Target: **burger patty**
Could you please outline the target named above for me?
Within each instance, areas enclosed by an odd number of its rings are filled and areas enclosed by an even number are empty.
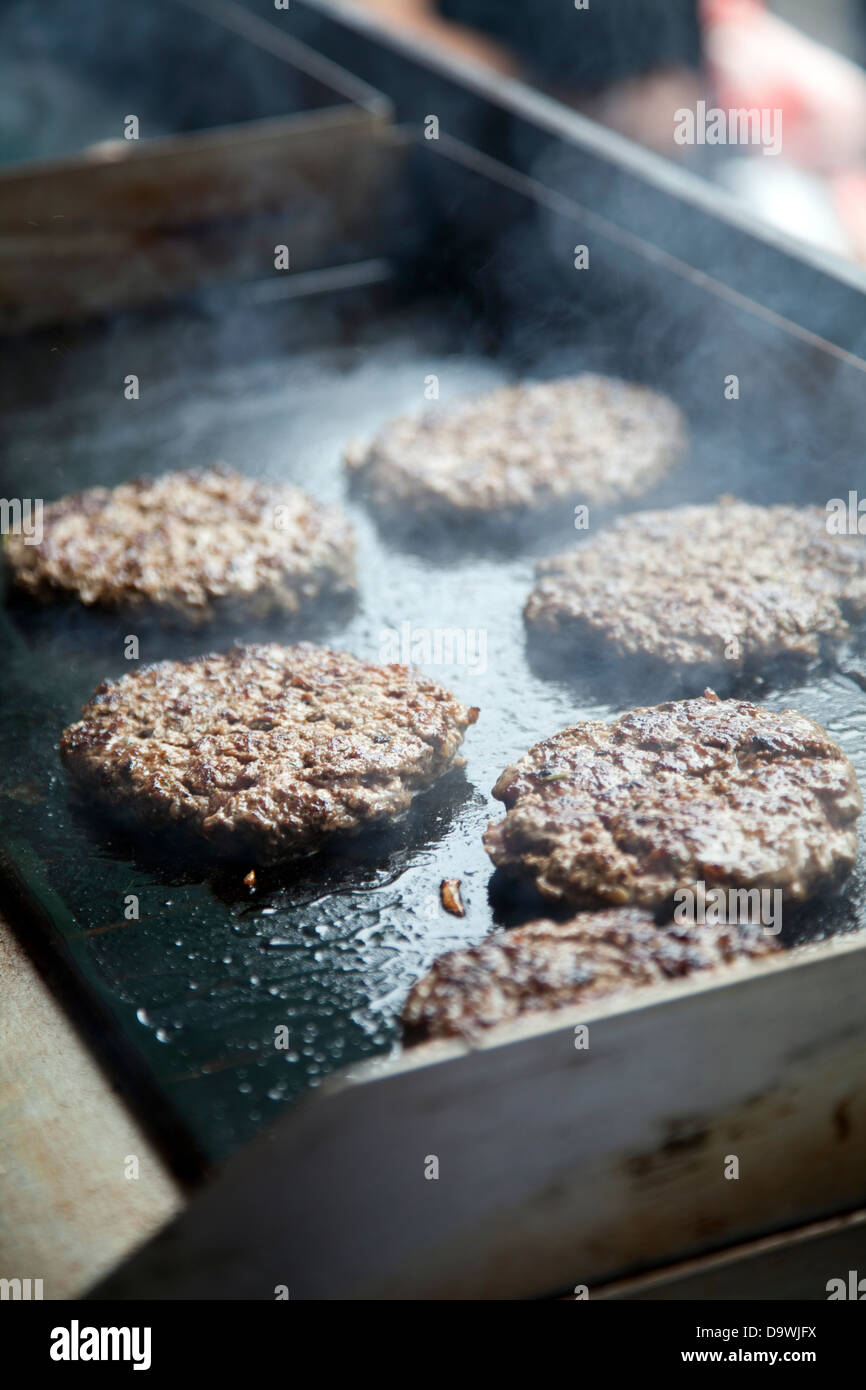
[[[63,732],[60,749],[64,764],[81,791],[99,807],[110,808],[138,826],[185,829],[218,853],[247,855],[262,864],[314,849],[334,834],[349,835],[402,816],[414,798],[460,761],[456,756],[466,728],[477,719],[478,710],[462,706],[449,692],[411,668],[371,664],[304,642],[287,648],[276,644],[242,647],[184,662],[165,661],[99,686],[77,722]]]
[[[407,1041],[415,1042],[434,1037],[457,1036],[470,1037],[521,1015],[584,1004],[612,994],[686,976],[704,970],[773,954],[779,949],[776,940],[757,926],[657,926],[649,913],[632,907],[580,915],[568,921],[537,920],[517,929],[494,934],[474,947],[449,952],[435,961],[429,972],[414,985],[403,1008],[402,1020]]]
[[[493,794],[509,808],[503,820],[489,826],[483,841],[495,865],[533,882],[545,898],[578,906],[633,904],[658,908],[677,891],[703,881],[707,886],[780,889],[789,901],[805,900],[823,884],[847,874],[855,864],[858,842],[856,823],[863,804],[853,765],[820,725],[792,711],[777,713],[748,702],[719,700],[709,689],[701,698],[633,710],[609,724],[593,721],[578,724],[538,744],[499,777]]]
[[[45,602],[69,597],[85,605],[114,609],[152,609],[192,624],[210,620],[229,601],[260,614],[276,610],[293,614],[322,595],[350,591],[354,586],[354,538],[346,520],[291,486],[255,480],[225,469],[167,473],[157,478],[141,478],[112,488],[94,487],[45,506],[41,545],[28,545],[21,536],[7,537],[5,551],[14,586],[26,595]]]
[[[672,401],[645,387],[586,373],[577,377],[501,388],[477,400],[397,420],[387,425],[368,447],[348,451],[347,464],[361,480],[375,508],[388,513],[430,515],[469,520],[543,512],[558,503],[577,502],[607,504],[641,495],[678,462],[684,449],[685,431],[682,415]]]
[[[598,643],[620,658],[642,657],[675,668],[737,671],[779,657],[813,658],[848,634],[848,619],[866,614],[866,537],[828,535],[824,510],[783,505],[762,507],[724,497],[713,505],[631,514],[570,552],[541,562],[523,615],[532,632],[576,652],[587,642]]]

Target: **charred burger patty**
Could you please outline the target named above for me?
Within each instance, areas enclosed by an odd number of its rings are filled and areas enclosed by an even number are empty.
[[[525,621],[536,637],[577,653],[587,644],[600,645],[618,658],[642,658],[671,668],[734,671],[781,657],[812,658],[848,634],[848,619],[866,614],[866,538],[828,535],[824,510],[783,505],[763,507],[725,498],[712,505],[631,514],[569,552],[539,563],[536,584],[525,607]]]
[[[476,400],[397,420],[387,425],[368,447],[349,451],[346,462],[362,483],[374,506],[382,512],[474,520],[546,511],[558,503],[578,502],[608,504],[642,495],[680,460],[686,434],[681,413],[671,400],[645,387],[589,373],[576,377],[504,387]]]
[[[718,887],[779,888],[791,902],[808,898],[821,884],[849,873],[856,859],[862,798],[853,766],[820,725],[792,711],[777,713],[748,702],[720,700],[709,690],[701,698],[633,710],[611,723],[586,721],[541,742],[501,774],[493,792],[508,808],[505,818],[487,829],[484,845],[496,866],[533,882],[547,899],[580,907],[626,904],[657,907],[699,881]]]
[[[288,648],[274,644],[244,647],[183,662],[165,661],[99,686],[78,722],[65,729],[60,743],[62,760],[75,783],[97,807],[110,808],[138,826],[187,831],[218,853],[249,856],[262,864],[314,849],[334,834],[347,835],[402,816],[416,794],[430,787],[455,763],[465,730],[478,717],[437,684],[407,667],[374,665],[305,642]]]
[[[193,623],[211,620],[226,602],[260,614],[275,610],[293,613],[325,594],[345,592],[354,588],[354,540],[347,521],[291,486],[251,479],[227,469],[173,472],[154,478],[141,478],[112,488],[94,487],[45,506],[41,544],[29,546],[21,536],[7,537],[5,551],[14,587],[28,596],[46,602],[68,597],[88,606],[116,609],[153,608],[165,616]]]
[[[656,925],[650,914],[634,907],[584,914],[568,921],[537,920],[512,931],[497,933],[475,946],[443,954],[412,988],[401,1015],[407,1040],[413,1042],[435,1037],[471,1036],[524,1014],[584,1004],[609,995],[686,976],[698,971],[769,955],[778,950],[777,942],[756,926],[733,926],[715,930],[702,926]]]

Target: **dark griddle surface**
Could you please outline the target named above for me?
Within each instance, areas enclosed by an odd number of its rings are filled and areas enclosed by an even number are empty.
[[[482,716],[466,738],[466,774],[452,774],[398,830],[263,879],[255,895],[243,887],[243,868],[203,874],[125,838],[72,807],[57,759],[57,738],[102,677],[124,674],[123,637],[137,631],[144,661],[226,647],[234,638],[297,637],[298,629],[213,630],[203,636],[162,633],[139,623],[74,613],[2,616],[4,697],[0,741],[3,852],[17,903],[41,903],[40,934],[70,963],[109,1050],[164,1100],[182,1135],[208,1159],[221,1158],[272,1120],[281,1107],[337,1068],[397,1044],[399,1011],[408,988],[435,955],[528,914],[534,904],[504,900],[479,839],[489,817],[500,813],[488,792],[504,763],[566,724],[656,698],[651,689],[609,702],[604,682],[586,671],[576,680],[547,680],[528,663],[520,611],[532,577],[533,555],[507,546],[482,556],[458,547],[424,556],[407,552],[398,535],[376,529],[364,507],[348,495],[339,455],[346,437],[366,434],[396,412],[422,405],[425,377],[438,373],[442,399],[536,371],[542,374],[613,363],[618,347],[608,319],[553,346],[541,326],[493,340],[436,301],[407,308],[402,294],[367,290],[256,305],[255,298],[215,314],[194,310],[29,342],[18,361],[20,388],[8,414],[4,495],[53,497],[76,488],[169,468],[223,462],[249,472],[291,479],[348,509],[360,535],[361,602],[356,612],[304,634],[378,661],[383,630],[401,625],[487,629],[487,671],[428,667]],[[801,460],[785,474],[777,466],[786,438],[772,440],[764,409],[748,446],[733,451],[710,413],[703,422],[687,387],[689,371],[636,340],[619,358],[634,376],[651,360],[653,381],[671,380],[693,422],[693,451],[687,470],[648,500],[678,503],[732,491],[767,500],[825,500],[828,481]],[[866,694],[852,679],[826,671],[801,687],[768,694],[769,705],[794,707],[822,721],[852,758],[866,786]],[[785,925],[791,940],[866,925],[866,867],[863,861],[842,896]],[[467,917],[448,916],[438,902],[442,877],[461,878]],[[535,551],[567,544],[575,537],[567,515]],[[123,401],[121,380],[132,370],[142,377],[141,401]],[[140,921],[124,921],[124,898],[140,897]],[[274,1049],[278,1026],[291,1028],[291,1051]],[[793,405],[802,395],[794,378],[787,388]]]

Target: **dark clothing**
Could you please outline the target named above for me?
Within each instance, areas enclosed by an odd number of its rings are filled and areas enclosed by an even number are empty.
[[[590,90],[661,67],[680,65],[698,67],[700,62],[700,38],[696,0],[590,0],[588,10],[576,10],[571,0],[468,0],[437,0],[441,16],[480,31],[512,48],[523,61],[530,75],[542,83],[564,83],[576,90]]]

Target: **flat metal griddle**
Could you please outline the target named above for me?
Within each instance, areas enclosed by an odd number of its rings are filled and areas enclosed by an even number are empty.
[[[411,540],[377,524],[348,490],[339,455],[348,437],[368,434],[395,413],[424,406],[425,379],[438,375],[442,404],[507,380],[598,367],[660,385],[682,402],[693,432],[688,462],[645,502],[676,505],[732,492],[757,500],[822,503],[856,483],[850,443],[862,418],[863,376],[858,364],[675,274],[596,234],[592,285],[572,270],[573,216],[451,143],[418,144],[412,152],[394,225],[402,231],[392,255],[281,284],[269,280],[164,313],[30,337],[5,347],[4,495],[46,497],[147,472],[223,461],[248,472],[293,480],[348,510],[360,536],[358,610],[309,627],[224,627],[190,635],[68,610],[2,612],[4,710],[0,719],[2,850],[5,895],[26,912],[30,940],[65,967],[95,1037],[153,1121],[159,1121],[180,1167],[223,1158],[331,1072],[399,1044],[398,1011],[411,984],[438,953],[528,916],[537,904],[502,892],[480,843],[481,830],[500,809],[488,792],[503,765],[536,740],[581,718],[602,717],[665,693],[648,689],[610,693],[609,673],[576,666],[554,679],[528,661],[520,612],[536,555],[576,540],[568,510],[517,554],[513,543],[425,533]],[[101,678],[125,673],[124,635],[140,634],[142,661],[225,648],[233,640],[311,637],[377,661],[386,629],[484,628],[488,669],[427,668],[482,712],[466,739],[466,772],[452,774],[392,831],[262,877],[251,894],[237,866],[203,870],[129,838],[75,807],[57,759],[57,737]],[[850,756],[866,786],[866,700],[854,651],[841,670],[814,670],[786,688],[759,691],[772,707],[794,707],[822,722]],[[813,940],[866,926],[866,858],[841,894],[787,919],[786,940]],[[468,915],[460,921],[441,910],[441,878],[460,877]],[[737,369],[748,388],[735,406],[723,399],[722,376]],[[120,382],[128,369],[141,375],[141,400],[125,402]],[[140,897],[140,921],[124,920],[125,897]],[[273,1047],[279,1025],[291,1028],[290,1052]]]

